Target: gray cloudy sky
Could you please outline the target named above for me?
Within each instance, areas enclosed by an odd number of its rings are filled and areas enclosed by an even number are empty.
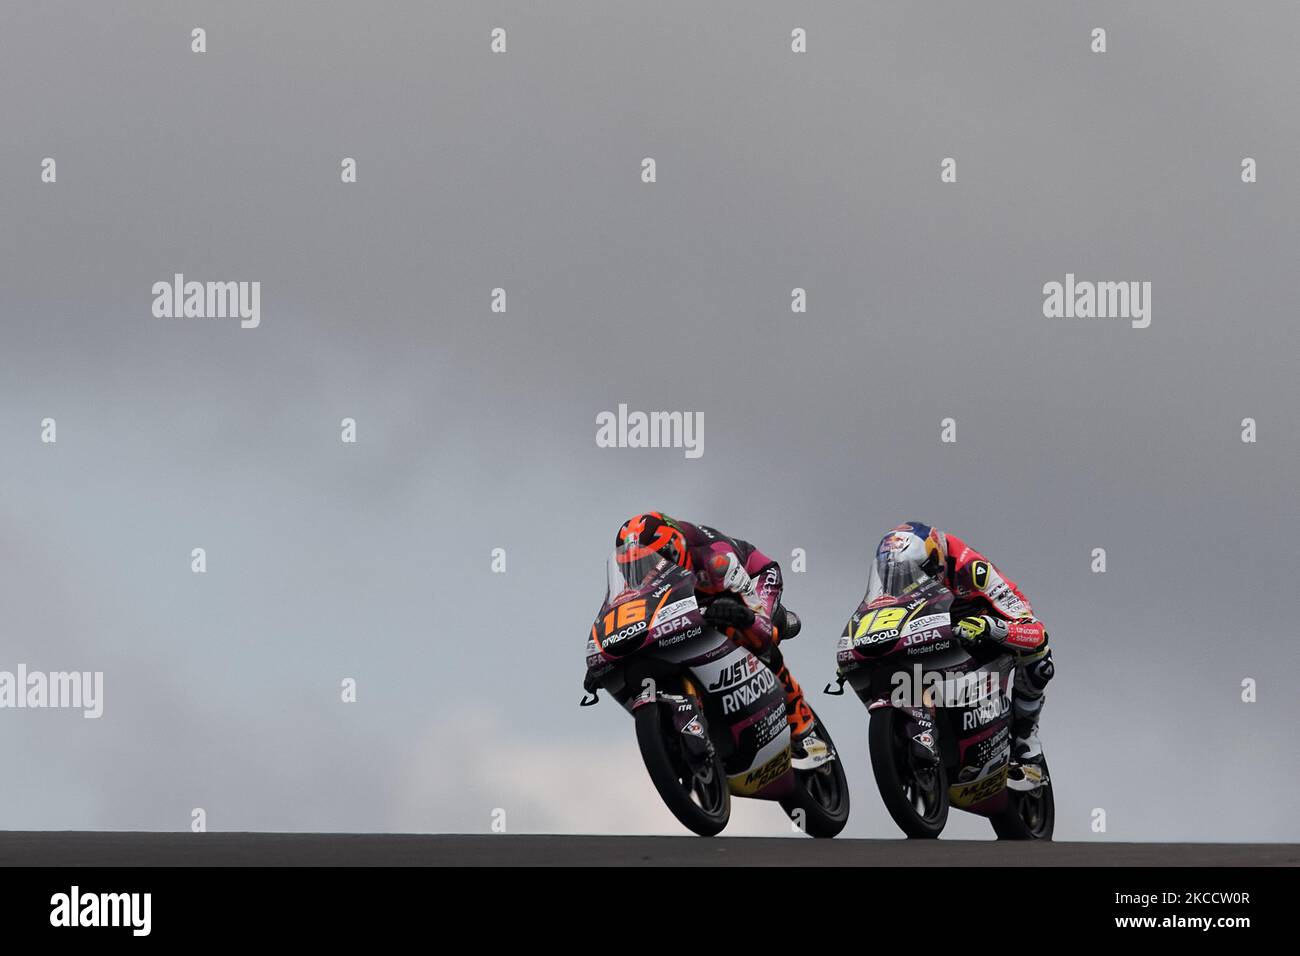
[[[501,806],[513,831],[680,832],[641,770],[629,719],[612,706],[578,710],[584,639],[603,590],[601,562],[620,519],[656,507],[746,537],[781,559],[806,548],[808,573],[790,576],[786,597],[807,623],[787,658],[810,690],[833,674],[834,639],[860,596],[873,542],[900,519],[922,519],[966,537],[1020,582],[1051,629],[1058,665],[1042,729],[1058,789],[1058,838],[1088,839],[1091,808],[1106,808],[1109,839],[1296,840],[1296,618],[1297,262],[1300,13],[1293,3],[994,4],[564,3],[8,3],[0,12],[0,523],[0,669],[104,670],[103,719],[66,711],[0,711],[0,828],[184,829],[201,806],[211,829],[483,831]],[[177,271],[192,279],[261,281],[262,326],[152,317],[150,286]],[[1153,324],[1043,318],[1041,286],[1065,277],[1152,282]],[[706,451],[597,449],[594,415],[618,406],[703,412]],[[861,704],[812,696],[845,753],[855,800],[849,835],[897,835],[872,786]],[[738,806],[733,832],[787,832],[775,806]],[[950,836],[991,836],[984,821],[954,813]],[[509,53],[488,54],[491,27],[508,29]],[[1091,27],[1107,27],[1109,53],[1089,53]],[[358,159],[359,183],[338,182],[342,157]],[[808,29],[808,54],[788,52],[792,27]],[[358,420],[358,444],[339,442],[340,418]],[[808,289],[808,314],[789,312],[792,287]],[[1240,182],[1241,157],[1259,161],[1259,183]],[[207,28],[208,53],[189,52],[192,27]],[[1258,703],[1239,702],[1242,678],[1259,680]],[[207,549],[208,574],[190,573],[191,548]],[[338,702],[343,677],[358,680],[358,703]],[[957,158],[958,183],[938,182],[944,156]],[[42,418],[57,419],[58,444],[38,441]],[[1108,573],[1089,572],[1092,548],[1108,549]],[[509,292],[505,316],[487,310],[495,286]],[[508,573],[490,573],[491,548],[507,549]],[[658,160],[658,183],[640,184],[644,156]],[[1239,441],[1245,416],[1259,420],[1257,444]],[[39,182],[45,156],[57,159],[57,185]],[[958,420],[957,444],[938,441],[946,416]]]

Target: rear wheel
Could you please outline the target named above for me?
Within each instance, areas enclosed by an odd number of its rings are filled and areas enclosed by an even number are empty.
[[[673,728],[668,711],[656,704],[648,704],[635,711],[636,736],[645,766],[661,798],[679,822],[698,835],[714,836],[726,827],[730,812],[730,792],[721,762],[715,752],[710,760],[697,760],[695,767],[689,762],[681,744],[680,733]]]
[[[874,775],[885,806],[893,820],[908,837],[922,839],[936,839],[945,826],[949,808],[946,773],[941,761],[930,763],[920,761],[913,755],[910,738],[906,732],[906,715],[893,707],[883,707],[871,712],[869,727],[869,750]]]
[[[850,806],[848,782],[837,750],[836,756],[811,770],[795,770],[795,793],[779,802],[793,821],[800,824],[805,833],[817,838],[831,838],[839,834],[847,824]],[[816,733],[831,749],[836,750],[822,720],[814,713],[817,728]]]
[[[990,817],[990,821],[999,839],[1008,840],[1051,840],[1054,828],[1054,796],[1045,759],[1043,765],[1044,783],[1032,791],[1020,791],[1008,789],[1008,803],[1006,809],[994,816]]]

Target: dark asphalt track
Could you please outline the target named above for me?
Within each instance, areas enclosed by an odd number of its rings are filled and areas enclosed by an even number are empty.
[[[1111,842],[1030,844],[975,841],[838,840],[818,841],[806,838],[716,838],[633,836],[342,834],[96,832],[57,831],[53,832],[0,832],[0,865],[89,866],[443,866],[646,865],[669,866],[763,865],[840,866],[986,866],[1009,865],[1078,866],[1300,866],[1300,844],[1144,844]]]

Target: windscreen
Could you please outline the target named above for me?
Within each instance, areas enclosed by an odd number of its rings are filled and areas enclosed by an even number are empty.
[[[635,541],[629,541],[619,546],[610,556],[607,563],[607,584],[606,603],[614,603],[618,597],[626,592],[638,591],[669,562],[655,551],[644,548]]]
[[[869,575],[866,599],[869,602],[883,596],[900,597],[932,578],[916,562],[908,560],[900,560],[897,554],[888,553],[878,555]]]

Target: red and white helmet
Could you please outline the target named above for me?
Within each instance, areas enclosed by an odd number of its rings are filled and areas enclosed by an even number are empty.
[[[868,600],[885,595],[897,597],[929,579],[942,577],[947,559],[946,540],[944,535],[936,529],[918,522],[908,522],[895,527],[882,538],[877,548],[868,586]]]

